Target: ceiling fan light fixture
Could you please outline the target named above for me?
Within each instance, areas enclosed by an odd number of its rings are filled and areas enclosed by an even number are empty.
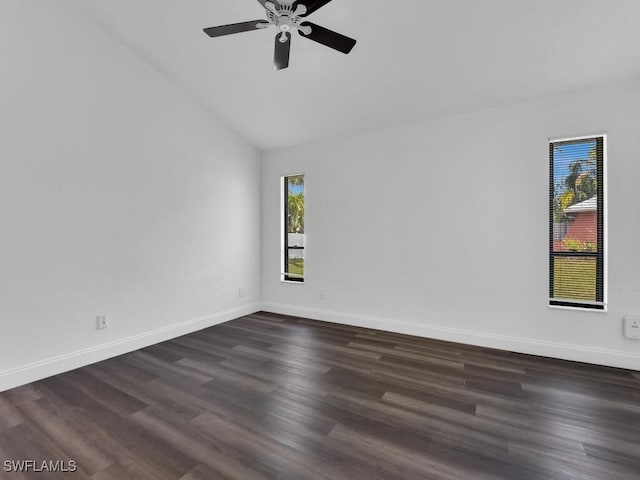
[[[216,37],[253,30],[264,29],[272,25],[277,29],[275,54],[274,59],[274,70],[288,68],[291,31],[296,29],[301,36],[343,53],[348,54],[356,44],[355,40],[305,20],[305,17],[332,1],[330,0],[298,0],[287,3],[281,3],[277,0],[258,0],[265,10],[267,20],[258,20],[214,27],[205,28],[204,32],[211,37]]]

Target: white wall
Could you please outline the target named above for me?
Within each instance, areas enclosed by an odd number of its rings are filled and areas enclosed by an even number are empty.
[[[259,153],[161,75],[61,1],[4,0],[0,29],[0,390],[223,321],[264,307],[276,311],[591,362],[640,368],[640,345],[621,338],[621,315],[640,312],[640,272],[637,249],[640,226],[635,190],[639,173],[640,85],[602,89],[274,152],[265,156],[261,186]],[[547,137],[601,131],[609,131],[610,242],[608,314],[547,309]],[[305,285],[279,283],[279,176],[306,171],[307,218],[306,222],[307,276]],[[96,331],[95,316],[108,315],[109,328]],[[406,238],[416,239],[411,246],[396,244]]]
[[[135,55],[58,0],[37,1],[3,0],[0,28],[0,390],[257,310],[260,297],[260,172],[259,153]],[[109,328],[96,331],[95,316],[108,315]],[[244,298],[238,297],[238,287],[244,288]]]
[[[579,93],[272,152],[265,157],[262,180],[262,287],[264,308],[268,310],[576,360],[640,369],[640,344],[622,338],[622,315],[640,312],[639,214],[637,194],[640,144],[640,84]],[[548,138],[607,131],[609,135],[609,313],[548,309]],[[280,200],[279,178],[282,174],[305,172],[306,216],[306,282],[304,286],[279,282]],[[319,290],[325,290],[325,300],[319,299]]]

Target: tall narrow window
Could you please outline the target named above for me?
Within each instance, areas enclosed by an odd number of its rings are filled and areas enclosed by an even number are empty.
[[[305,217],[304,212],[305,203],[304,192],[304,175],[300,174],[282,177],[282,186],[283,198],[282,202],[283,222],[283,236],[282,261],[283,269],[281,275],[283,281],[304,282],[304,277],[305,242],[304,221]]]
[[[549,241],[550,257],[549,284],[550,305],[604,310],[606,306],[605,263],[605,190],[604,179],[606,136],[589,137],[550,142],[550,226]]]

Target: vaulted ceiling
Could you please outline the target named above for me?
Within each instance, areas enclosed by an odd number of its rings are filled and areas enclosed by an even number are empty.
[[[264,10],[256,0],[67,0],[69,4],[88,16],[226,122],[258,148],[266,150],[308,142],[313,140],[412,122],[613,83],[640,81],[640,1],[630,0],[335,0],[313,14],[309,20],[359,40],[348,57],[294,34],[290,69],[273,72],[274,28],[212,39],[202,33],[204,27],[264,18]]]

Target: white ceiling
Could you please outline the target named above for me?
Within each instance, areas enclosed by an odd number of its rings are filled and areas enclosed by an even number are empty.
[[[612,83],[640,80],[640,0],[335,0],[313,14],[309,20],[359,40],[355,48],[348,57],[294,34],[290,69],[277,72],[272,71],[274,28],[211,39],[202,32],[203,27],[264,18],[264,12],[257,0],[67,0],[102,24],[107,30],[210,109],[260,149],[269,150],[333,136],[391,126]]]

